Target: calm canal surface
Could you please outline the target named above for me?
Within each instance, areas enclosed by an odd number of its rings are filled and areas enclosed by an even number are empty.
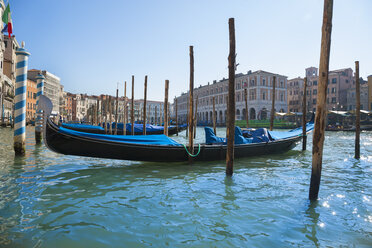
[[[12,147],[13,133],[11,128],[0,128],[0,247],[235,247],[372,247],[372,132],[362,132],[361,137],[361,157],[359,161],[354,159],[354,133],[340,132],[327,132],[326,136],[319,201],[312,204],[307,200],[311,169],[311,137],[308,144],[308,151],[302,154],[300,144],[293,150],[284,154],[235,160],[233,178],[225,177],[225,161],[192,164],[182,163],[148,163],[65,156],[51,152],[43,146],[34,146],[34,129],[27,127],[27,155],[23,158],[15,158]],[[198,127],[198,140],[204,140],[204,130]],[[185,143],[185,131],[175,140]],[[224,129],[218,129],[219,135],[224,136]]]

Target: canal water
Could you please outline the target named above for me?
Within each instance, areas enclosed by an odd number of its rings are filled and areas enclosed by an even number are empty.
[[[361,160],[354,160],[354,132],[327,132],[326,136],[319,201],[311,204],[308,200],[308,192],[311,170],[311,137],[306,152],[300,152],[301,145],[284,154],[234,160],[234,177],[225,177],[225,162],[181,163],[148,163],[66,156],[51,152],[43,146],[35,146],[33,133],[35,129],[27,127],[27,152],[24,158],[14,157],[12,145],[13,134],[10,128],[0,128],[0,247],[294,247],[372,247],[372,132],[361,132]],[[198,127],[198,140],[204,140],[204,130]],[[175,139],[185,143],[185,132]],[[217,133],[224,136],[224,129],[219,129]]]

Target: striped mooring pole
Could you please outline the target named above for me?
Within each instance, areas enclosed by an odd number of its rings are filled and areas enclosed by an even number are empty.
[[[15,98],[15,103],[14,108],[15,112],[14,127],[14,147],[15,155],[24,155],[25,153],[26,121],[25,116],[26,118],[26,88],[27,74],[28,58],[30,54],[25,50],[24,46],[24,42],[22,42],[22,47],[17,49],[15,53],[16,55],[16,75]]]
[[[36,144],[40,144],[42,139],[42,127],[43,121],[42,114],[43,116],[42,110],[38,110],[40,111],[36,112],[35,132],[35,140]],[[37,93],[36,95],[37,103],[36,105],[38,106],[40,95],[43,95],[43,90],[45,77],[43,76],[41,72],[37,75],[36,79],[37,81]]]

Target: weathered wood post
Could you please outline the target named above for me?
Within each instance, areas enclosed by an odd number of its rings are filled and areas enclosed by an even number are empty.
[[[112,135],[112,130],[113,132],[112,127],[112,98],[110,94],[109,96],[109,134]]]
[[[273,129],[274,124],[275,108],[275,98],[276,94],[275,90],[276,82],[276,76],[273,76],[273,80],[272,84],[273,82],[272,89],[272,106],[270,116],[270,131],[274,130]]]
[[[189,98],[187,98],[186,109],[187,107],[186,120],[187,127],[186,130],[186,137],[188,137],[189,129]]]
[[[217,135],[216,130],[216,123],[215,108],[215,98],[213,95],[213,128],[215,135]]]
[[[134,77],[132,74],[132,92],[131,107],[131,134],[134,135]]]
[[[123,113],[124,111],[123,116],[123,135],[126,135],[126,131],[127,115],[127,109],[126,94],[127,83],[125,80],[124,89],[124,106]]]
[[[96,105],[96,121],[95,125],[98,125],[99,121],[99,98],[97,98]]]
[[[233,175],[234,151],[235,122],[235,64],[236,66],[235,59],[236,54],[235,47],[235,35],[234,18],[229,18],[229,44],[230,48],[229,55],[229,66],[228,64],[229,72],[228,92],[227,121],[227,142],[226,165],[226,175],[231,176]]]
[[[38,110],[40,111],[36,111],[36,115],[35,132],[35,140],[36,144],[40,144],[42,139],[42,128],[43,122],[42,118],[43,114],[42,115],[42,110]],[[37,106],[38,106],[40,95],[43,95],[43,90],[45,77],[43,76],[41,72],[37,75],[36,79],[37,81],[37,95],[36,93]]]
[[[104,124],[105,134],[107,134],[107,121],[108,105],[108,95],[105,95],[105,103],[104,110],[105,114],[104,119]]]
[[[31,54],[25,50],[24,46],[24,42],[22,42],[22,47],[17,49],[15,53],[16,55],[16,74],[15,95],[14,102],[15,100],[14,109],[14,147],[15,155],[24,155],[25,153],[26,124],[26,89],[27,78],[28,58]]]
[[[175,112],[176,126],[176,134],[178,137],[178,111],[177,98],[175,98]]]
[[[143,117],[143,135],[146,135],[146,116],[147,112],[146,114],[147,106],[147,75],[145,76],[144,89],[144,100]]]
[[[115,113],[115,129],[114,134],[117,135],[118,127],[118,108],[119,100],[118,93],[119,95],[119,90],[117,87],[116,94],[116,104],[115,108],[116,106]]]
[[[321,176],[322,162],[323,148],[325,133],[325,122],[327,113],[326,102],[329,67],[329,63],[331,40],[332,21],[333,5],[333,0],[324,0],[323,21],[322,29],[321,50],[319,68],[319,78],[317,100],[314,132],[313,137],[312,162],[312,170],[309,194],[309,200],[317,200],[319,191]]]
[[[165,91],[164,108],[164,134],[168,136],[168,98],[169,84],[169,80],[165,80]]]
[[[356,90],[356,118],[355,143],[355,157],[356,159],[360,159],[360,89],[359,70],[359,61],[355,61],[355,70]]]
[[[249,118],[248,103],[248,95],[247,88],[245,88],[244,91],[245,102],[246,116],[245,115],[246,119],[246,128],[249,128]]]
[[[193,46],[190,46],[189,48],[190,62],[190,79],[189,98],[189,122],[188,120],[189,128],[188,126],[189,132],[189,152],[192,154],[194,154],[193,138],[194,137],[193,132],[193,98],[194,78],[194,61]],[[190,159],[191,162],[191,157],[189,157]]]
[[[100,108],[101,106],[100,121],[101,127],[104,127],[104,120],[103,116],[104,110],[104,100],[103,95],[101,95],[101,99],[100,103],[101,101],[101,105]]]
[[[195,104],[195,108],[194,123],[194,140],[196,137],[196,133],[197,123],[197,119],[198,111],[197,113],[198,105],[198,96],[197,94]]]
[[[157,106],[158,107],[156,104],[155,108],[154,112],[155,111],[154,115],[155,119],[155,124],[154,122],[155,126],[158,124],[157,110]]]
[[[304,151],[306,150],[307,142],[306,125],[306,99],[307,81],[307,77],[305,77],[304,80],[303,98],[303,114],[302,119],[303,137],[303,143],[302,150]]]

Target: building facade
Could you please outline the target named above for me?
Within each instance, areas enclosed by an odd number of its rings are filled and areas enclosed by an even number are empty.
[[[350,68],[329,71],[329,75],[327,91],[327,97],[326,101],[328,110],[347,110],[347,91],[355,84],[355,80],[353,76],[353,70]],[[306,68],[306,73],[308,85],[306,94],[307,102],[307,110],[315,112],[316,108],[317,91],[319,78],[318,73],[318,68],[314,67]]]
[[[303,104],[303,95],[304,83],[304,79],[300,77],[299,77],[292,79],[288,80],[287,85],[287,101],[288,107],[287,112],[296,112],[294,113],[302,112]]]
[[[275,104],[275,112],[286,112],[288,108],[287,103],[287,77],[279,74],[259,70],[254,72],[249,71],[247,74],[236,74],[235,79],[235,86],[236,108],[235,119],[240,120],[245,118],[247,112],[249,119],[265,119],[269,118],[272,104],[273,80],[274,76],[276,77]],[[198,123],[212,123],[213,117],[213,97],[215,100],[215,105],[217,124],[222,125],[226,123],[227,111],[228,79],[223,79],[194,89],[194,100],[198,99],[197,114]],[[185,123],[187,119],[189,95],[188,93],[183,93],[177,99],[178,122]],[[245,107],[244,89],[247,89],[248,97],[248,112]],[[173,113],[175,113],[175,101],[173,104]]]
[[[360,109],[363,110],[368,110],[368,91],[369,93],[368,85],[367,81],[366,81],[361,78],[360,79]],[[356,108],[356,86],[354,83],[351,89],[350,87],[347,91],[347,109],[348,111],[357,109]]]
[[[45,70],[41,71],[36,69],[30,69],[32,70],[28,70],[28,79],[35,81],[37,76],[40,72],[45,77],[44,84],[43,94],[49,98],[52,102],[53,103],[53,107],[52,114],[59,114],[60,112],[60,93],[61,89],[60,78],[53,74]]]
[[[27,80],[26,91],[27,91],[26,98],[26,123],[28,123],[35,120],[36,108],[36,100],[37,88],[37,84],[36,82],[29,79]]]

